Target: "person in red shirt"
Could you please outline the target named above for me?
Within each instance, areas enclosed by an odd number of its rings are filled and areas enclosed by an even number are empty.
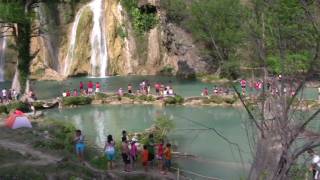
[[[171,149],[171,145],[172,144],[168,143],[167,142],[166,147],[164,151],[165,168],[165,173],[166,175],[169,170],[170,170],[171,166],[171,160],[172,156],[171,153],[172,155]]]
[[[142,155],[142,159],[141,157],[142,161],[142,164],[144,168],[144,169],[147,173],[148,169],[148,159],[149,153],[147,149],[147,145],[144,145],[143,148]]]
[[[84,86],[83,82],[81,81],[79,85],[80,89],[80,91],[82,91]]]
[[[159,169],[162,173],[163,171],[163,162],[164,158],[163,157],[164,149],[163,145],[164,147],[164,141],[161,139],[159,144],[157,144],[157,153],[156,157],[159,162],[158,165],[159,165]]]
[[[96,82],[96,86],[95,84],[96,87],[95,92],[98,93],[100,92],[100,88],[101,86],[99,82]]]
[[[92,94],[93,90],[93,85],[92,81],[89,81],[87,85],[88,87],[88,94]]]
[[[70,90],[67,90],[66,95],[68,97],[72,96],[71,95]]]

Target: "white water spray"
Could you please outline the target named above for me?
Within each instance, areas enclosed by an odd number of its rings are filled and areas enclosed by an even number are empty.
[[[4,74],[5,58],[5,52],[7,44],[7,38],[5,37],[1,38],[0,39],[0,82],[3,82],[4,80]]]
[[[107,62],[107,53],[105,31],[103,14],[102,0],[94,0],[90,3],[90,7],[93,13],[93,27],[91,35],[91,66],[92,72],[90,73],[94,76],[100,75],[98,76],[102,77],[106,76]],[[98,75],[96,71],[98,65],[99,67],[99,73]]]
[[[85,8],[89,7],[93,14],[93,28],[91,34],[91,58],[90,62],[91,66],[91,70],[90,75],[95,76],[106,77],[107,63],[108,57],[106,43],[106,37],[104,17],[103,4],[103,0],[93,0],[88,4],[80,9],[76,16],[75,21],[72,28],[70,44],[69,45],[67,57],[65,59],[65,65],[63,74],[67,77],[70,73],[71,67],[73,62],[75,50],[77,44],[76,39],[77,34],[77,30],[80,19]]]
[[[68,76],[70,72],[71,67],[73,62],[75,49],[76,45],[76,41],[77,31],[78,26],[82,13],[87,6],[85,6],[81,8],[76,15],[75,21],[74,21],[71,33],[71,38],[69,46],[67,53],[67,55],[64,61],[64,69],[63,74],[64,76]]]

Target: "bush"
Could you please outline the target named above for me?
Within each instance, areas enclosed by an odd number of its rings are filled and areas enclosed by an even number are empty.
[[[106,157],[104,156],[95,156],[94,158],[90,160],[90,163],[95,167],[99,169],[103,169],[103,170],[107,169],[107,163],[108,161]]]
[[[237,97],[235,96],[231,97],[228,97],[224,98],[225,103],[229,104],[233,104],[237,101]]]
[[[105,99],[109,97],[107,94],[103,93],[98,92],[100,93],[95,93],[95,99],[100,100]]]
[[[121,25],[117,27],[117,34],[120,38],[121,36],[121,39],[125,39],[128,35],[126,30],[124,26],[125,25]]]
[[[224,101],[223,97],[214,95],[212,96],[210,96],[210,101],[214,103],[219,104],[223,103]]]
[[[82,96],[78,96],[80,97],[64,97],[62,100],[63,105],[67,106],[76,105],[83,105],[90,104],[92,100],[90,97]]]
[[[8,110],[6,106],[5,105],[1,105],[0,108],[0,114],[3,113],[4,113],[8,114]]]
[[[155,101],[156,100],[153,96],[141,95],[142,96],[138,96],[138,99],[142,101],[146,101],[150,102],[151,101]]]
[[[138,0],[121,0],[121,3],[122,5],[128,13],[132,23],[135,32],[141,35],[142,34],[149,31],[151,29],[155,27],[158,22],[158,20],[156,12],[149,12],[139,8],[138,5]]]
[[[134,95],[127,93],[126,92],[123,96],[128,98],[132,99],[132,100],[136,98]]]
[[[44,102],[33,102],[32,105],[36,108],[34,109],[41,110],[39,109],[44,109],[43,104],[44,106]]]
[[[160,70],[160,74],[165,75],[169,75],[167,76],[173,75],[174,68],[169,65],[166,66],[165,66]]]
[[[165,104],[182,104],[184,102],[184,98],[182,96],[178,95],[177,95],[173,97],[166,97],[164,101],[165,101]]]
[[[29,112],[30,110],[28,104],[24,103],[19,101],[20,102],[14,102],[7,105],[7,112],[10,112],[12,110],[16,110],[16,109],[21,111],[24,112]]]
[[[44,129],[48,130],[50,136],[53,137],[44,141],[42,140],[35,142],[34,147],[37,147],[54,150],[65,150],[69,152],[73,152],[73,144],[72,142],[76,128],[70,123],[63,122],[61,121],[47,120]]]
[[[178,104],[182,104],[184,102],[184,98],[182,96],[178,95],[175,96],[176,102]]]

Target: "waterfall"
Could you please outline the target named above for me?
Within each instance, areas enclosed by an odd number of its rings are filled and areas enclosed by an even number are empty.
[[[0,82],[3,82],[4,80],[4,74],[5,58],[5,51],[7,44],[7,37],[2,37],[4,38],[0,38]]]
[[[90,3],[90,7],[93,13],[93,27],[91,37],[91,62],[92,72],[91,72],[93,76],[97,76],[97,71],[96,73],[97,65],[99,65],[99,76],[102,77],[106,76],[107,62],[107,56],[106,39],[105,35],[104,18],[104,13],[102,5],[103,5],[102,0],[94,0]]]
[[[75,21],[72,28],[71,37],[67,55],[65,59],[64,75],[67,76],[70,74],[71,67],[72,65],[76,46],[76,42],[77,30],[80,19],[85,8],[89,7],[93,14],[93,28],[91,34],[91,38],[90,42],[91,46],[91,58],[90,62],[91,66],[91,70],[90,75],[95,76],[106,77],[107,63],[108,57],[106,43],[106,37],[104,16],[103,5],[103,0],[93,0],[88,4],[80,9],[76,15]]]
[[[71,33],[71,38],[67,53],[67,55],[64,61],[64,69],[63,74],[64,76],[68,76],[70,72],[71,67],[73,62],[74,53],[76,45],[77,28],[81,17],[82,13],[87,6],[85,6],[81,8],[76,15],[75,21],[74,21]]]
[[[38,13],[40,26],[43,33],[40,38],[41,38],[42,43],[45,48],[43,51],[44,55],[44,64],[49,67],[57,71],[59,70],[58,51],[55,44],[56,39],[54,37],[56,36],[54,23],[53,22],[52,17],[50,17],[50,14],[46,13],[45,7],[46,9],[46,7],[44,3],[40,3],[38,8],[37,6],[36,11]]]

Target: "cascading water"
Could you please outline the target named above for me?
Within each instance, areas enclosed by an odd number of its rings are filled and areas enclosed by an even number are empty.
[[[92,75],[97,76],[97,72],[96,71],[98,67],[99,69],[99,76],[102,77],[106,76],[107,62],[107,54],[106,41],[104,23],[103,13],[102,4],[103,6],[102,0],[94,0],[90,3],[90,7],[93,13],[93,27],[91,37],[91,59]],[[99,65],[99,67],[96,66]]]
[[[76,15],[75,21],[74,21],[71,33],[71,38],[69,46],[67,53],[67,55],[64,61],[64,68],[63,75],[68,76],[70,72],[71,66],[73,62],[74,53],[76,45],[77,28],[81,17],[82,13],[86,7],[85,5],[84,7],[80,9]]]
[[[63,74],[67,77],[70,73],[71,67],[73,62],[75,50],[77,43],[76,41],[78,25],[83,12],[85,8],[89,7],[93,14],[93,27],[91,35],[91,58],[90,62],[91,66],[91,70],[90,75],[103,77],[106,76],[107,64],[108,57],[106,43],[106,34],[104,26],[105,26],[104,18],[103,4],[103,0],[93,0],[88,4],[80,9],[76,15],[75,21],[72,28],[71,37],[67,55],[65,59],[65,64]]]
[[[5,37],[1,38],[0,39],[0,82],[4,81],[4,74],[5,58],[5,51],[7,44],[7,38]]]

